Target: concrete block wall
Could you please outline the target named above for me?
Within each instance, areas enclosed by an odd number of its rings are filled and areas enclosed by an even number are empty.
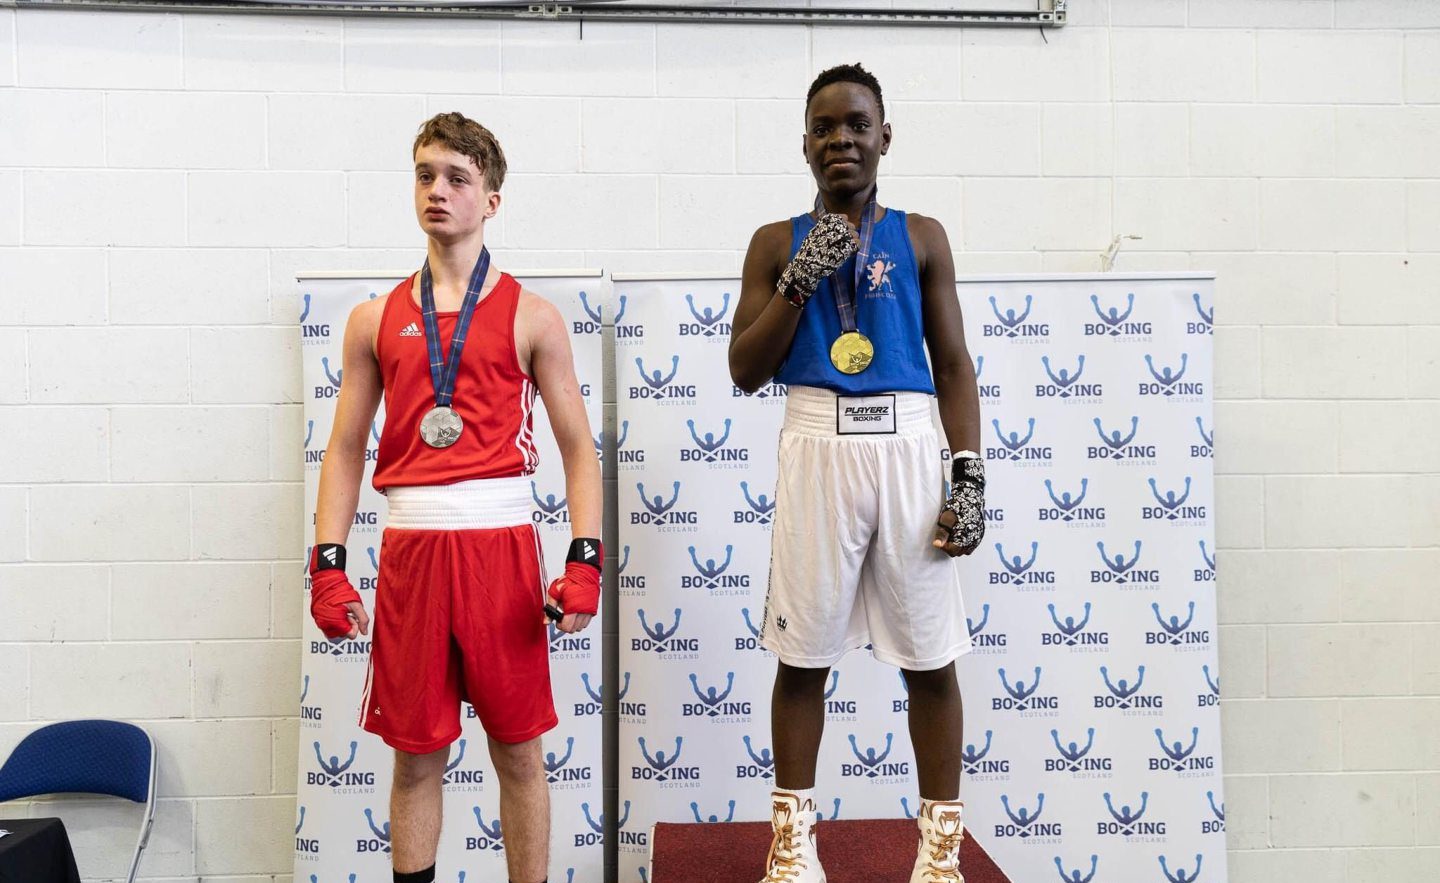
[[[1217,450],[1224,733],[1232,880],[1396,883],[1440,880],[1440,218],[1440,4],[1410,0],[1075,0],[1064,30],[599,25],[553,24],[0,10],[0,752],[41,721],[95,715],[142,719],[161,741],[161,804],[143,876],[150,881],[291,881],[302,519],[296,269],[414,266],[422,244],[409,203],[409,141],[427,114],[457,108],[494,128],[512,164],[491,244],[505,267],[603,266],[613,271],[736,270],[752,229],[805,207],[811,190],[799,150],[803,91],[819,68],[860,59],[880,74],[896,133],[882,197],[945,222],[960,272],[1095,270],[1112,236],[1129,233],[1117,269],[1217,269]],[[64,804],[87,880],[122,871],[135,811],[75,799]],[[0,814],[54,810],[22,803]]]

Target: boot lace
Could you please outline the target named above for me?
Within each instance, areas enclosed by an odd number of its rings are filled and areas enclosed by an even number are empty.
[[[959,872],[958,855],[963,837],[963,829],[958,824],[958,819],[950,819],[942,816],[942,820],[931,832],[927,839],[928,865],[924,872],[925,883],[964,883],[964,879]]]
[[[787,883],[796,879],[807,866],[806,862],[795,856],[800,847],[801,834],[792,820],[776,826],[767,858],[767,874],[762,883]]]

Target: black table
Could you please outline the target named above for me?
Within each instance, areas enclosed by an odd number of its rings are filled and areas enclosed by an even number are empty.
[[[0,838],[0,883],[80,883],[80,878],[66,830],[59,818],[39,818],[35,819],[0,819],[0,831],[10,832]]]

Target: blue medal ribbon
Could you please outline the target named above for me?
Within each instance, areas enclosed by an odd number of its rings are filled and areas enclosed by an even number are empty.
[[[836,304],[843,333],[857,332],[857,312],[856,293],[859,289],[872,244],[877,206],[878,184],[873,187],[861,214],[859,227],[860,245],[855,257],[852,277],[847,279],[845,274],[837,270],[832,277]],[[820,216],[828,213],[818,192],[815,201],[815,209]]]
[[[427,257],[420,273],[420,293],[425,335],[436,407],[449,407],[454,395],[454,389],[461,357],[471,319],[489,270],[490,260],[488,249],[483,246],[471,275],[450,344],[448,357],[443,357],[431,273]]]

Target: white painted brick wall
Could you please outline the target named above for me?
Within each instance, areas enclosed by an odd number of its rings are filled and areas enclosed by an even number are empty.
[[[1440,177],[1440,5],[1426,0],[1083,0],[1062,31],[689,26],[516,23],[0,10],[0,563],[0,749],[40,721],[100,713],[146,720],[161,741],[162,799],[145,880],[289,883],[298,730],[292,700],[299,661],[302,408],[293,278],[297,270],[413,266],[420,253],[407,166],[415,130],[428,114],[459,109],[495,130],[512,169],[491,242],[508,267],[599,265],[618,271],[736,269],[754,226],[803,209],[811,191],[799,144],[808,79],[829,64],[861,59],[881,76],[896,142],[882,169],[889,201],[943,220],[961,273],[1094,269],[1113,235],[1130,232],[1117,268],[1216,269],[1219,604],[1231,880],[1237,883],[1415,883],[1440,879],[1440,591]],[[70,798],[61,802],[87,874],[119,874],[130,847],[131,809]]]
[[[0,246],[12,246],[21,244],[23,221],[23,173],[16,171],[0,171]]]

